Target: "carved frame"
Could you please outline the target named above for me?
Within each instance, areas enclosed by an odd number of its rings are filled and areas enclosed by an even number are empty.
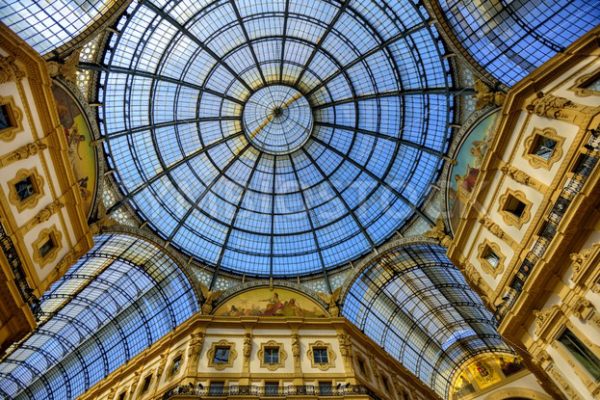
[[[21,169],[16,173],[15,177],[8,182],[9,188],[9,202],[17,208],[18,212],[22,212],[26,209],[35,207],[44,194],[43,185],[44,187],[44,181],[41,175],[38,173],[36,168],[30,169]],[[16,184],[25,178],[30,178],[34,188],[35,193],[26,199],[22,201],[16,191]]]
[[[507,225],[514,226],[519,229],[523,226],[523,224],[529,221],[531,217],[531,209],[532,203],[528,200],[523,192],[516,190],[508,189],[499,199],[499,208],[498,210],[504,221]],[[509,196],[513,196],[521,202],[525,204],[525,208],[520,218],[505,209],[506,204],[509,198]]]
[[[486,239],[478,246],[478,251],[477,258],[484,271],[495,278],[499,275],[503,273],[505,265],[505,256],[500,249],[500,246]],[[499,257],[498,265],[495,267],[488,262],[484,255],[486,248],[490,249]]]
[[[220,371],[228,368],[233,367],[234,362],[237,357],[237,352],[235,349],[235,343],[224,339],[217,342],[213,342],[210,348],[207,353],[208,361],[208,366]],[[228,361],[227,363],[214,363],[214,358],[217,347],[229,347],[230,351]]]
[[[569,90],[573,91],[577,97],[587,97],[593,95],[600,95],[600,92],[584,87],[584,85],[589,84],[593,81],[600,78],[600,71],[596,71],[591,73],[583,75],[576,79],[575,84]]]
[[[8,116],[12,126],[0,130],[0,140],[7,141],[11,141],[15,137],[16,133],[23,131],[23,127],[22,122],[23,114],[21,110],[16,106],[13,96],[0,96],[0,106],[7,106],[8,112]]]
[[[325,371],[335,367],[335,363],[336,355],[332,348],[331,344],[319,340],[309,344],[309,350],[307,351],[307,355],[310,360],[312,368],[317,368],[323,371]],[[315,363],[314,358],[314,348],[326,348],[328,356],[328,363]]]
[[[522,157],[525,158],[533,168],[544,168],[549,170],[552,166],[555,163],[561,159],[563,155],[563,145],[565,138],[557,134],[556,130],[549,128],[541,129],[536,127],[533,132],[525,139],[524,144],[525,149]],[[533,153],[536,136],[545,137],[556,142],[556,144],[552,156],[547,160]]]
[[[44,229],[40,232],[36,240],[32,243],[33,251],[32,253],[34,262],[43,267],[54,261],[56,258],[60,249],[62,248],[62,233],[55,228],[54,224],[52,227]],[[40,252],[41,246],[49,239],[53,240],[54,246],[46,256],[42,256]]]
[[[260,367],[265,368],[271,371],[274,371],[281,368],[285,367],[285,362],[287,358],[287,353],[285,352],[283,344],[270,339],[268,342],[262,343],[258,352],[258,356],[260,361]],[[279,352],[279,363],[264,363],[264,353],[266,348],[278,348]]]

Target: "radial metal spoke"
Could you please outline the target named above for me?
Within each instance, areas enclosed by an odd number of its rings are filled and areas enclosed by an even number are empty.
[[[420,208],[415,205],[409,200],[400,192],[376,175],[370,171],[362,165],[349,157],[348,155],[343,153],[336,148],[316,137],[312,137],[312,140],[326,147],[338,155],[351,163],[362,171],[364,172],[381,185],[393,193],[407,205],[417,214],[425,220],[431,226],[435,226],[435,222],[428,216],[421,211]]]
[[[158,81],[161,81],[193,89],[219,97],[243,106],[244,102],[236,98],[224,94],[218,91],[214,90],[178,79],[162,75],[159,75],[144,71],[138,70],[134,70],[117,66],[103,66],[91,63],[80,63],[78,66],[83,69],[91,70],[95,71],[113,73],[127,74],[127,75],[143,77]]]
[[[253,92],[253,88],[217,54],[202,41],[200,40],[191,32],[187,28],[181,24],[169,14],[149,1],[145,1],[143,4],[159,15],[186,36],[190,39],[228,71],[233,76],[250,92]]]
[[[318,90],[349,69],[373,55],[399,40],[404,38],[417,31],[427,27],[429,25],[429,21],[423,21],[423,22],[415,26],[392,37],[364,53],[339,69],[305,94],[310,97]]]
[[[221,139],[197,150],[193,152],[174,163],[169,165],[168,168],[146,180],[143,183],[123,197],[106,211],[109,214],[123,205],[146,188],[163,177],[170,173],[170,171],[175,169],[199,155],[204,153],[211,149],[221,145],[232,139],[242,136],[244,132],[240,131],[232,135]]]
[[[242,17],[240,13],[235,0],[230,0],[230,3],[233,9],[237,19],[239,25],[244,35],[246,43],[247,43],[253,58],[256,68],[259,73],[263,83],[265,86],[268,84],[257,56],[254,48],[250,39],[250,37],[247,31]]]

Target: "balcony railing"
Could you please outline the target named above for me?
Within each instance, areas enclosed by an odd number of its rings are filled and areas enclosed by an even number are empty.
[[[500,323],[509,310],[515,305],[528,278],[538,260],[542,258],[555,235],[561,220],[575,197],[581,191],[592,172],[598,163],[599,158],[596,153],[600,148],[600,129],[591,130],[591,134],[585,147],[593,152],[589,154],[581,154],[572,172],[573,176],[567,179],[558,198],[546,218],[545,222],[538,233],[538,237],[531,247],[526,257],[523,261],[517,273],[512,279],[509,285],[509,289],[504,293],[503,302],[497,306],[494,315],[496,321]]]
[[[251,385],[247,386],[224,386],[210,387],[206,388],[200,385],[187,384],[178,386],[167,391],[163,396],[163,400],[178,398],[228,397],[243,396],[272,397],[303,396],[334,397],[341,397],[351,395],[366,395],[376,400],[380,399],[371,391],[366,387],[359,385],[342,384],[335,387],[321,387],[313,385],[308,385],[275,387]]]

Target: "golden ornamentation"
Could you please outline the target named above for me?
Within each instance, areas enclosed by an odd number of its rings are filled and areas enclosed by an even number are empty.
[[[297,334],[293,334],[295,335],[292,335],[292,353],[295,359],[298,359],[300,356],[300,351],[301,353],[300,346],[299,337]]]
[[[524,151],[523,156],[533,168],[544,168],[549,170],[552,166],[555,163],[563,157],[563,145],[565,138],[557,134],[556,130],[549,128],[541,129],[535,128],[532,134],[525,139],[524,144]],[[537,136],[544,137],[554,141],[556,143],[551,157],[547,160],[539,156],[534,153],[535,149],[533,147],[536,142],[535,140]],[[530,184],[524,183],[524,184],[528,185]]]
[[[536,317],[535,322],[536,326],[534,332],[537,337],[543,337],[543,331],[549,326],[549,321],[555,317],[558,313],[561,308],[557,305],[552,305],[554,306],[541,310],[534,310],[533,314]]]
[[[498,244],[490,242],[486,238],[478,247],[478,253],[477,258],[484,271],[495,278],[504,272],[505,264],[505,257],[502,253]],[[484,257],[484,253],[488,247],[498,258],[498,264],[495,266],[491,265],[489,261]]]
[[[340,349],[340,351],[343,357],[347,357],[351,356],[352,352],[352,344],[350,338],[351,337],[347,334],[342,332],[338,334],[338,338]]]
[[[47,68],[50,76],[55,77],[62,76],[66,80],[72,83],[77,83],[77,73],[80,56],[80,50],[75,50],[61,62],[51,61],[47,63]]]
[[[6,83],[12,81],[18,81],[25,77],[25,73],[16,65],[14,56],[0,56],[0,84]]]
[[[26,159],[37,154],[41,151],[47,149],[48,146],[40,140],[23,146],[22,146],[5,156],[1,163],[3,167],[14,162]]]
[[[588,74],[583,75],[576,79],[574,86],[569,89],[574,92],[576,96],[581,97],[587,97],[592,95],[596,95],[596,96],[600,95],[600,92],[595,90],[584,87],[590,84],[596,80],[600,79],[600,73],[596,72],[593,72]]]
[[[325,371],[335,367],[335,363],[336,355],[331,346],[331,344],[319,340],[309,344],[309,350],[307,351],[307,355],[310,360],[312,368],[317,368],[323,371]],[[326,363],[315,363],[314,356],[314,348],[325,348],[327,352],[328,358]]]
[[[234,362],[237,357],[237,352],[235,349],[235,343],[224,339],[217,342],[213,342],[210,348],[207,353],[208,361],[208,366],[220,371],[228,368],[233,367]],[[217,347],[229,347],[229,355],[227,363],[215,363],[214,358]]]
[[[62,246],[62,233],[53,225],[52,227],[44,229],[40,232],[37,238],[32,244],[33,250],[33,260],[42,267],[54,261],[58,253]],[[52,240],[53,246],[51,250],[44,256],[42,256],[40,250],[43,244],[45,244],[48,240]]]
[[[480,110],[489,106],[493,106],[497,107],[502,106],[506,97],[505,93],[501,91],[492,89],[490,86],[483,81],[479,79],[477,79],[474,84],[476,102],[475,106],[476,110]]]
[[[596,249],[596,244],[594,246],[584,249],[578,253],[571,253],[570,258],[572,262],[571,264],[573,272],[572,274],[571,281],[575,283],[578,283],[580,277],[583,273],[585,268],[584,267],[587,263],[591,255]]]
[[[19,213],[26,209],[33,208],[38,204],[39,200],[43,197],[44,193],[43,187],[44,183],[43,179],[38,173],[36,168],[30,169],[20,169],[17,173],[15,177],[8,182],[10,192],[9,195],[9,200],[17,209]],[[25,199],[21,200],[16,190],[16,184],[26,178],[30,178],[33,188],[34,193]]]
[[[251,355],[252,349],[252,334],[248,333],[246,333],[244,339],[243,351],[243,355],[245,359],[249,359]]]
[[[543,117],[561,120],[579,125],[590,118],[598,108],[581,105],[566,98],[552,95],[545,95],[541,92],[537,92],[537,97],[533,102],[526,107],[528,112]]]
[[[531,217],[531,209],[532,203],[528,201],[525,195],[522,191],[508,189],[499,199],[499,208],[498,210],[504,221],[507,225],[514,226],[519,229],[523,226],[523,224],[529,221]],[[514,197],[525,205],[524,209],[521,216],[519,217],[509,211],[505,210],[508,201],[510,196]]]
[[[342,287],[338,287],[331,295],[321,292],[317,292],[318,297],[326,303],[328,304],[328,310],[329,314],[333,317],[340,317],[340,312],[338,304],[340,297],[341,297]]]
[[[452,244],[452,239],[446,232],[445,226],[444,222],[443,217],[439,216],[436,221],[436,225],[430,230],[424,234],[425,237],[434,239],[438,241],[441,245],[447,248]]]
[[[580,297],[576,302],[573,307],[573,314],[575,317],[585,321],[592,319],[596,311],[594,305],[587,299]]]
[[[8,119],[10,123],[10,126],[6,128],[0,130],[0,140],[7,141],[11,141],[15,136],[19,132],[23,131],[23,127],[22,123],[23,115],[22,111],[16,106],[13,96],[0,96],[0,106],[4,106],[6,108],[8,115]]]
[[[197,368],[202,347],[204,343],[205,336],[205,332],[198,332],[191,335],[191,338],[189,346],[188,357],[188,375],[194,373],[194,369]]]
[[[569,384],[562,374],[557,370],[554,364],[552,364],[545,370],[554,380],[562,390],[567,395],[570,400],[581,400],[581,398],[574,390]]]
[[[202,314],[208,315],[212,312],[214,307],[214,303],[216,300],[223,292],[222,290],[216,291],[210,291],[208,287],[199,281],[199,285],[204,299],[204,303],[202,304],[201,309]]]
[[[284,349],[283,344],[270,339],[268,342],[262,343],[259,352],[258,350],[258,355],[260,362],[260,367],[265,368],[271,371],[274,371],[281,368],[285,367],[285,362],[287,358],[287,354]],[[279,363],[264,363],[264,353],[266,348],[278,348],[279,354]]]
[[[504,232],[501,227],[494,222],[487,216],[479,219],[479,222],[491,233],[500,239],[504,240],[506,242],[513,248],[518,247],[518,243]]]

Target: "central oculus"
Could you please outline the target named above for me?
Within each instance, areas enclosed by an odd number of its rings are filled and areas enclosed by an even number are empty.
[[[291,87],[283,85],[270,85],[262,88],[253,93],[244,106],[243,117],[243,123],[245,135],[253,146],[262,151],[276,155],[292,153],[304,145],[310,136],[313,128],[313,114],[308,100],[297,90]]]

